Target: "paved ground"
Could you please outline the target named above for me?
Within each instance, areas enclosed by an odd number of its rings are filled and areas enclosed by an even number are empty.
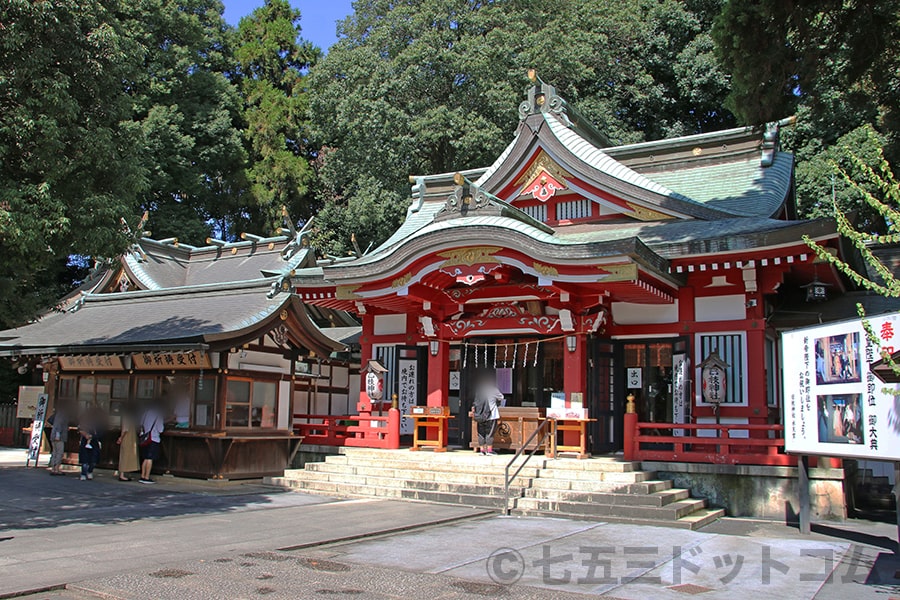
[[[539,599],[598,598],[728,599],[766,594],[773,597],[830,600],[847,598],[900,600],[900,561],[895,560],[896,526],[863,522],[817,527],[810,537],[777,523],[726,518],[699,532],[559,519],[502,517],[469,508],[389,501],[345,501],[274,490],[255,483],[214,483],[162,478],[157,486],[116,482],[110,472],[100,472],[94,482],[79,482],[76,476],[54,478],[42,469],[25,470],[17,456],[0,450],[0,597],[46,589],[29,597],[69,600],[101,597],[131,599],[251,598],[404,598],[433,600],[494,597]]]

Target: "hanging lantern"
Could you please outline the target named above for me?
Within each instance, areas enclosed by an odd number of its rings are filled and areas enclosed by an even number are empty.
[[[367,373],[366,378],[366,393],[371,401],[380,401],[383,397],[384,393],[383,388],[383,379],[384,375],[388,370],[377,360],[369,359],[366,369]]]
[[[707,403],[717,405],[725,402],[727,390],[727,370],[730,366],[720,358],[715,351],[709,353],[705,360],[700,363],[702,384],[702,396]]]
[[[827,288],[830,284],[819,281],[816,276],[813,281],[801,287],[806,289],[806,302],[811,303],[822,302],[827,300]]]

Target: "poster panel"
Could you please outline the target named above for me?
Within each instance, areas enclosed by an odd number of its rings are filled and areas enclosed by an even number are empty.
[[[47,393],[41,393],[38,398],[37,405],[35,409],[31,436],[27,454],[26,467],[33,460],[36,468],[41,448],[42,435],[46,419],[47,419],[48,397]]]
[[[875,344],[867,338],[861,318],[791,331],[782,333],[783,362],[782,379],[784,398],[785,450],[791,453],[885,460],[900,460],[900,396],[895,395],[900,385],[883,383],[871,370],[871,365],[881,360],[881,350],[896,351],[900,313],[892,313],[867,318],[878,339]]]
[[[398,383],[398,407],[401,415],[400,430],[401,435],[413,434],[414,429],[412,419],[403,416],[411,413],[411,408],[417,404],[418,390],[418,361],[415,359],[398,359],[399,372]]]
[[[672,355],[672,423],[685,423],[687,410],[686,401],[688,394],[687,386],[689,361],[686,354],[681,353]],[[673,436],[684,436],[684,429],[673,429]]]

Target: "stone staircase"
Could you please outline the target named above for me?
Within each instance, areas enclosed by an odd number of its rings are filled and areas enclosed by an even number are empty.
[[[603,457],[584,460],[566,459],[551,460],[539,455],[530,460],[509,489],[512,514],[552,516],[697,529],[723,516],[725,511],[707,508],[705,499],[691,499],[688,490],[674,489],[670,481],[657,480],[654,473],[639,470],[639,463]],[[283,477],[266,477],[266,483],[311,493],[343,497],[372,497],[459,504],[503,510],[504,470],[512,455],[487,457],[464,451],[440,453],[354,448],[340,448],[340,454],[327,457],[324,462],[308,463],[304,469],[287,470]]]

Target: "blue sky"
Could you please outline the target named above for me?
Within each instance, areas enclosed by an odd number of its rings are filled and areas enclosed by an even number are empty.
[[[327,50],[336,40],[336,22],[343,19],[352,12],[351,0],[289,0],[293,6],[301,11],[301,17],[302,37]],[[256,8],[263,4],[263,0],[223,0],[225,11],[224,15],[227,22],[236,26],[242,17],[248,15]]]

